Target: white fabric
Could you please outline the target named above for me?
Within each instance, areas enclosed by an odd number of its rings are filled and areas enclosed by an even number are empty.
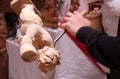
[[[53,69],[53,71],[46,74],[41,72],[40,71],[38,68],[37,63],[35,62],[30,63],[24,62],[21,58],[19,54],[19,45],[13,41],[7,40],[7,47],[9,58],[9,79],[106,79],[106,74],[105,74],[92,63],[83,53],[73,42],[68,36],[66,33],[56,44],[55,48],[61,51],[61,64],[56,67],[55,71],[55,73]],[[63,33],[63,29],[53,30],[48,29],[51,35],[54,39],[62,33]]]
[[[66,33],[57,43],[56,48],[60,50],[61,52],[61,65],[57,66],[57,68],[55,72],[56,72],[55,75],[55,79],[106,79],[106,75],[99,70],[84,54],[83,53],[68,36]],[[63,31],[64,30],[59,30],[56,36],[60,35]]]
[[[119,7],[120,3],[120,0],[104,0],[104,2],[102,6],[102,21],[104,29],[107,34],[111,36],[116,36],[117,34],[118,24],[119,20],[119,16],[117,15],[120,15],[120,5]]]
[[[112,36],[116,36],[117,34],[118,25],[119,21],[119,17],[118,17],[114,15],[112,15],[112,14],[109,7],[105,4],[103,4],[102,7],[102,23],[105,31],[108,35]]]
[[[104,3],[109,7],[112,14],[118,16],[120,16],[120,5],[119,7],[120,3],[120,0],[104,0]]]
[[[17,28],[17,35],[16,33],[17,37],[18,37],[22,35],[20,28]]]

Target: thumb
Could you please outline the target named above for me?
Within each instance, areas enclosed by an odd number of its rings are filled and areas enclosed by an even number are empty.
[[[88,11],[87,10],[83,10],[80,14],[84,16],[87,15]]]
[[[66,23],[64,23],[61,25],[63,29],[66,29],[67,26]]]

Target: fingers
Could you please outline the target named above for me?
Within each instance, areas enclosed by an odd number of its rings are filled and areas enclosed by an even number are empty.
[[[68,17],[72,17],[76,15],[80,15],[80,14],[84,16],[85,14],[86,16],[87,12],[88,11],[84,10],[80,13],[76,11],[73,12],[75,13],[68,12],[67,15]]]
[[[80,13],[76,11],[74,11],[74,13],[69,12],[67,13],[67,17],[64,18],[65,21],[69,21],[71,18],[72,17],[77,16],[75,15],[80,15]]]
[[[80,13],[76,11],[75,10],[73,14],[76,15],[80,14]]]
[[[69,13],[68,11],[67,16],[70,17],[74,16],[74,14],[70,12]]]
[[[63,23],[62,26],[63,30],[64,29],[68,28],[66,26],[68,25],[65,23]]]
[[[66,17],[64,19],[65,22],[69,21],[71,16],[72,17],[75,15],[73,13],[69,12],[68,12]]]
[[[70,19],[70,17],[66,17],[65,16],[64,21],[69,21]]]
[[[84,16],[88,13],[86,10],[83,10],[80,14]]]

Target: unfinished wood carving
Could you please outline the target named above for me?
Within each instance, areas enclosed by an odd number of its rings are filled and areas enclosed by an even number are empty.
[[[40,17],[39,11],[37,9],[33,4],[32,1],[28,0],[12,0],[11,2],[11,6],[12,8],[20,18],[22,22],[21,29],[23,36],[22,35],[19,39],[20,49],[20,54],[23,60],[29,62],[36,60],[39,62],[39,66],[41,70],[41,71],[46,72],[52,70],[56,65],[60,63],[59,61],[60,59],[60,55],[59,51],[55,50],[54,47],[53,40],[49,33],[43,28],[43,23]]]

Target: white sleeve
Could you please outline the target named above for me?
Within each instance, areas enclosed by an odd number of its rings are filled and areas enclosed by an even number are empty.
[[[120,16],[120,5],[119,7],[120,3],[120,0],[104,0],[104,3],[109,7],[112,14],[118,16]]]

